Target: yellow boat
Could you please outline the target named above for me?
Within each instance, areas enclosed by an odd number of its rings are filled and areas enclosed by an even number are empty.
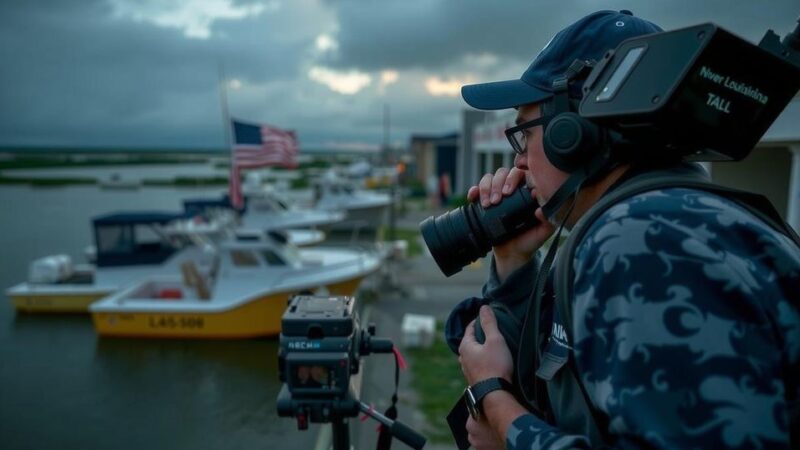
[[[299,249],[269,241],[253,242],[230,242],[220,246],[216,266],[208,276],[201,275],[190,263],[184,264],[181,275],[150,277],[91,305],[90,310],[96,331],[103,336],[230,339],[277,335],[280,331],[280,319],[291,296],[302,292],[325,293],[335,295],[353,295],[362,279],[379,268],[384,256],[380,252],[325,248]]]
[[[258,240],[267,238],[263,230],[235,230],[227,218],[200,223],[187,219],[184,213],[140,212],[123,212],[93,218],[95,245],[87,253],[93,255],[90,259],[93,264],[73,264],[69,255],[53,255],[33,261],[29,269],[29,280],[8,288],[5,292],[16,311],[31,313],[87,313],[90,304],[150,275],[161,273],[178,273],[182,264],[190,260],[203,273],[207,273],[214,257],[208,250],[214,243],[235,232],[237,239]],[[325,233],[318,230],[271,231],[268,237],[298,246],[317,244],[325,238]]]
[[[89,264],[73,264],[69,255],[53,255],[35,260],[29,265],[29,279],[4,291],[14,307],[21,312],[48,313],[86,313],[90,304],[145,276],[165,270],[177,271],[184,261],[193,261],[201,270],[206,270],[212,259],[212,255],[190,242],[187,235],[179,236],[165,236],[164,231],[166,225],[186,217],[181,213],[147,212],[124,212],[105,215],[92,219],[95,244]]]

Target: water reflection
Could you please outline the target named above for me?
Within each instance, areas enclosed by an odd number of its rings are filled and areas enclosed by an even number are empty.
[[[178,448],[206,449],[313,448],[318,427],[299,433],[293,421],[277,417],[275,402],[280,386],[277,373],[277,340],[205,341],[98,339],[89,315],[53,315],[17,314],[0,290],[0,440],[2,449],[57,448],[171,449]],[[5,250],[0,262],[0,286],[4,289],[25,279],[30,260],[52,253],[67,253],[80,262],[84,245],[91,243],[89,217],[125,209],[178,210],[184,197],[219,196],[221,188],[189,189],[143,189],[139,191],[102,191],[94,187],[81,186],[52,189],[33,189],[23,186],[0,186],[0,246]]]

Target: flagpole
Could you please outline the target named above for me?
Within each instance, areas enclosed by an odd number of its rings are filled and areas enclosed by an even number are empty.
[[[227,90],[223,63],[219,62],[218,68],[219,74],[219,91],[223,124],[224,136],[225,141],[224,145],[232,151],[231,132],[231,124],[228,107]]]
[[[232,124],[229,114],[227,92],[227,83],[224,71],[224,66],[221,60],[218,64],[219,80],[219,90],[225,145],[229,148],[230,154],[229,187],[229,199],[233,207],[237,209],[242,207],[241,195],[240,176],[239,170],[235,162],[233,151],[232,135],[231,130]]]

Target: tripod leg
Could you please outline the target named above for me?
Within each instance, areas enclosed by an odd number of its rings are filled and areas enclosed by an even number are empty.
[[[333,450],[350,450],[349,433],[348,420],[340,417],[332,419],[331,423],[333,434]]]

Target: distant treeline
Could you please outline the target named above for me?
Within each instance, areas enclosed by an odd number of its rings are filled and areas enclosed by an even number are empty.
[[[75,167],[88,167],[130,165],[168,164],[207,163],[209,158],[203,156],[161,155],[147,155],[143,154],[131,155],[88,155],[84,154],[76,155],[17,155],[7,159],[0,159],[0,170],[13,169],[29,169]]]
[[[108,155],[143,154],[151,154],[194,155],[196,154],[214,156],[212,155],[227,155],[231,150],[200,148],[185,149],[167,148],[119,148],[97,147],[33,147],[11,146],[0,146],[0,153],[23,155],[56,154],[85,154]]]
[[[29,185],[39,187],[55,187],[71,185],[93,185],[98,184],[98,180],[94,178],[80,177],[59,177],[37,178],[8,177],[0,175],[0,185]],[[172,179],[146,179],[142,180],[142,186],[156,187],[163,186],[192,187],[215,186],[228,185],[228,176],[213,176],[211,177],[176,177]],[[308,179],[304,178],[301,178],[290,181],[290,189],[304,189],[310,186]]]

